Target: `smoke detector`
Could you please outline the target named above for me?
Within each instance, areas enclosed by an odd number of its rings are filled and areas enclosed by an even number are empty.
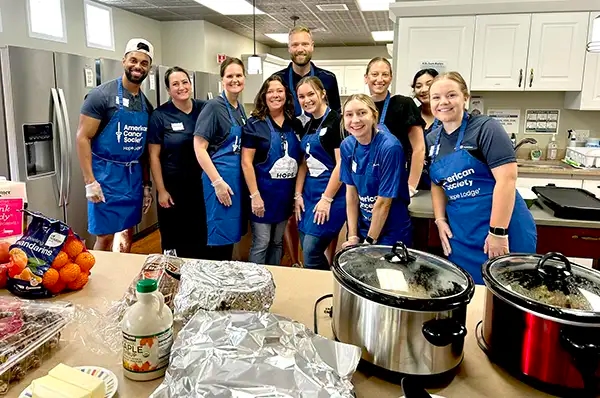
[[[346,4],[324,4],[322,5],[318,5],[316,6],[320,11],[325,12],[332,12],[349,11],[349,10]]]

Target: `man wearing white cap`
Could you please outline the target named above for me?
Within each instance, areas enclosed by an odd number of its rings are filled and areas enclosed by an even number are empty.
[[[153,45],[146,40],[135,38],[127,43],[123,59],[124,74],[119,78],[105,83],[91,90],[86,97],[82,105],[77,136],[77,144],[79,160],[86,186],[86,196],[88,200],[88,229],[91,234],[98,235],[93,249],[100,250],[112,250],[115,233],[121,233],[121,244],[119,249],[126,252],[130,250],[133,227],[141,221],[142,213],[147,212],[152,203],[151,186],[145,153],[148,122],[152,107],[139,87],[148,74],[153,59]]]

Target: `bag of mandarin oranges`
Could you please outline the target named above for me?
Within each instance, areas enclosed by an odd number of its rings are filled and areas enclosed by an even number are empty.
[[[72,291],[81,289],[87,284],[91,269],[95,263],[95,257],[88,252],[82,240],[63,222],[49,218],[37,212],[24,210],[32,219],[24,235],[9,248],[9,262],[6,266],[8,270],[7,288],[11,293],[24,298],[46,298],[65,291]]]

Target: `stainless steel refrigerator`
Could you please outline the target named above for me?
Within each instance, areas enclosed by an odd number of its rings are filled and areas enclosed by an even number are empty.
[[[205,72],[194,72],[195,79],[195,98],[198,99],[205,100],[215,98],[220,94],[220,78],[218,74],[216,74]]]
[[[94,59],[68,54],[10,46],[0,47],[0,70],[3,95],[0,99],[0,174],[12,180],[26,183],[29,209],[40,212],[50,217],[64,221],[91,247],[94,241],[87,231],[87,203],[84,183],[76,151],[76,135],[81,104],[88,91],[96,85]]]
[[[123,75],[123,68],[122,61],[118,60],[100,58],[96,62],[97,82],[101,84],[117,78]],[[153,203],[148,213],[142,216],[142,221],[136,227],[134,232],[138,235],[143,235],[154,230],[158,224],[156,205],[157,198],[155,185],[153,181],[152,193],[153,197]],[[157,66],[152,66],[148,75],[141,85],[142,90],[154,108],[158,106],[159,102],[158,98],[157,81]]]

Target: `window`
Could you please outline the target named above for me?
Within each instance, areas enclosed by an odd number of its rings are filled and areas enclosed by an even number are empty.
[[[85,21],[87,45],[86,46],[114,51],[114,40],[112,14],[111,8],[98,4],[88,0],[84,0],[84,7]]]
[[[67,43],[67,35],[65,22],[64,5],[63,0],[26,0],[27,6],[29,37],[51,40],[63,42]]]

